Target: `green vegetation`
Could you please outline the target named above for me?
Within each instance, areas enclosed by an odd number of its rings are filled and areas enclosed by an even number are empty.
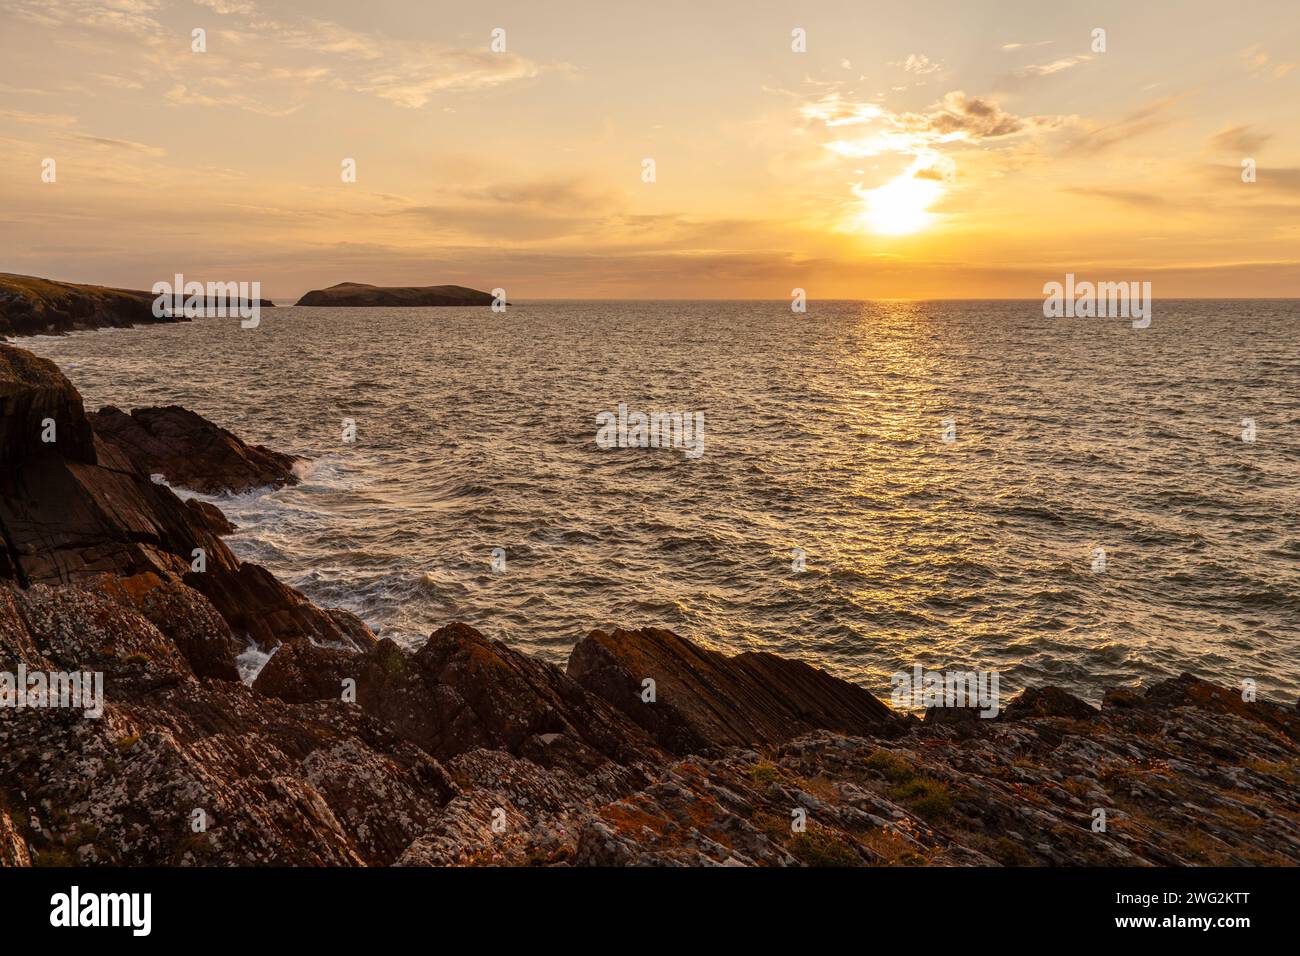
[[[797,835],[789,843],[787,850],[801,862],[810,867],[858,867],[863,865],[862,860],[849,844],[828,832],[819,830],[811,830]]]

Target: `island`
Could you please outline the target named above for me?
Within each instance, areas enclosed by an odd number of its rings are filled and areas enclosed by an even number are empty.
[[[495,300],[493,294],[461,286],[447,285],[420,287],[379,287],[363,283],[343,282],[325,289],[309,291],[297,301],[296,306],[337,307],[428,307],[491,306]]]

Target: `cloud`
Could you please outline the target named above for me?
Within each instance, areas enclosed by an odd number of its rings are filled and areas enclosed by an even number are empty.
[[[1004,137],[1023,131],[1027,125],[1025,120],[1003,111],[997,103],[989,99],[967,96],[962,90],[948,92],[927,114],[904,114],[900,119],[905,128],[915,132],[935,133],[942,137],[972,140]]]
[[[845,155],[872,156],[885,152],[914,154],[920,149],[958,142],[973,142],[999,139],[1036,129],[1050,128],[1063,122],[1059,117],[1020,117],[1004,111],[993,99],[968,95],[957,89],[946,94],[926,111],[895,113],[875,103],[848,101],[837,92],[827,94],[802,106],[800,111],[806,119],[821,123],[828,128],[865,126],[870,128],[853,141],[830,144],[829,148]]]
[[[64,138],[106,149],[123,149],[155,156],[161,156],[166,155],[166,150],[162,148],[126,140],[116,139],[79,133],[75,133],[66,135]]]
[[[1153,131],[1167,126],[1174,122],[1174,117],[1167,115],[1180,97],[1168,97],[1149,104],[1131,112],[1119,120],[1108,124],[1101,124],[1094,122],[1084,122],[1080,131],[1065,145],[1069,151],[1086,154],[1093,154],[1106,151]]]
[[[77,124],[77,117],[64,114],[54,114],[32,113],[16,110],[0,110],[0,119],[6,119],[30,125],[57,127],[67,127]]]
[[[19,87],[6,84],[0,84],[0,92],[21,95],[49,95],[50,91],[27,87]]]
[[[143,83],[137,80],[112,74],[98,73],[92,73],[92,77],[102,83],[120,89],[138,90],[143,88]]]
[[[1098,187],[1065,187],[1062,191],[1088,198],[1099,198],[1127,207],[1147,209],[1166,209],[1174,205],[1169,199],[1152,193],[1132,190]]]
[[[804,118],[833,132],[838,137],[822,145],[835,156],[856,160],[887,155],[908,160],[901,169],[879,170],[892,179],[871,186],[860,181],[850,183],[850,193],[856,200],[857,217],[848,219],[850,232],[865,224],[878,233],[901,234],[922,229],[937,217],[929,210],[940,207],[951,186],[957,183],[957,161],[951,153],[976,147],[998,150],[998,164],[1022,161],[1013,149],[1003,150],[1002,146],[1018,141],[1034,155],[1038,146],[1027,136],[1068,124],[1069,118],[1038,116],[1023,117],[1007,112],[995,100],[952,90],[922,112],[893,112],[878,104],[848,100],[836,90],[800,107]],[[855,173],[866,178],[868,171],[859,169]]]
[[[66,28],[73,27],[93,31],[157,36],[163,34],[163,26],[154,15],[162,5],[156,0],[18,0],[11,6],[11,12],[22,19],[48,27]]]
[[[164,96],[170,102],[177,105],[236,108],[271,117],[281,117],[289,115],[297,111],[302,104],[295,104],[279,107],[271,106],[252,96],[239,93],[207,93],[183,84],[175,84]]]
[[[931,61],[927,56],[920,54],[910,54],[902,64],[904,71],[920,75],[926,75],[938,72],[941,68],[940,64]]]
[[[1091,60],[1091,55],[1081,54],[1076,56],[1063,57],[1047,63],[1027,65],[1002,76],[993,83],[994,89],[1004,92],[1019,91],[1036,82],[1062,73]]]
[[[1295,61],[1278,63],[1273,61],[1271,55],[1259,45],[1254,45],[1242,51],[1240,55],[1246,65],[1249,72],[1255,75],[1270,76],[1276,79],[1281,79],[1300,66],[1300,62]]]
[[[437,96],[491,90],[539,76],[547,69],[563,69],[561,64],[546,66],[514,53],[490,53],[485,35],[481,48],[454,48],[440,43],[359,30],[320,17],[270,14],[252,0],[194,0],[201,7],[223,17],[221,24],[210,24],[206,53],[189,53],[189,29],[164,28],[157,16],[164,5],[156,0],[18,0],[14,12],[21,18],[78,43],[79,34],[111,32],[132,35],[132,54],[143,56],[147,71],[113,69],[112,73],[84,74],[120,89],[143,89],[147,83],[174,105],[235,108],[267,116],[285,116],[302,108],[321,85],[371,96],[404,108],[422,108]],[[126,52],[107,45],[101,35],[88,38],[93,53]],[[86,91],[94,93],[96,84],[86,81]]]
[[[208,8],[221,15],[239,14],[248,15],[256,13],[256,5],[250,0],[193,0],[197,5]]]
[[[1083,54],[1059,59],[1046,64],[1031,64],[1016,71],[1015,76],[1030,78],[1047,76],[1067,70],[1092,59],[1091,55]]]
[[[355,82],[355,89],[359,92],[372,94],[403,107],[418,108],[424,106],[437,93],[483,90],[538,76],[542,70],[533,61],[515,55],[461,50],[415,57],[390,69],[381,70],[367,75]]]
[[[1257,166],[1257,181],[1249,187],[1260,192],[1276,192],[1300,194],[1300,167],[1272,167],[1261,164]],[[1203,181],[1206,186],[1228,184],[1236,187],[1241,184],[1241,166],[1214,164],[1203,167]]]
[[[1228,126],[1210,138],[1207,145],[1208,149],[1215,153],[1225,153],[1245,156],[1254,154],[1268,141],[1273,138],[1271,133],[1257,131],[1246,125]]]

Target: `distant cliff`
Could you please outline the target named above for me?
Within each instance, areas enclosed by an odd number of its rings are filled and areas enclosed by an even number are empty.
[[[337,307],[419,307],[442,306],[490,306],[494,300],[493,294],[464,287],[452,285],[421,287],[380,287],[359,283],[345,282],[320,290],[314,290],[304,295],[295,305],[302,306]]]
[[[16,274],[0,273],[0,338],[47,334],[58,335],[73,331],[103,328],[128,328],[138,324],[164,323],[188,321],[184,316],[154,316],[155,293],[65,282]],[[271,300],[260,299],[261,308],[273,308]],[[204,296],[199,300],[206,305],[208,299]]]
[[[180,321],[172,318],[156,318],[152,313],[153,294],[146,292],[61,282],[35,277],[0,273],[0,337],[42,334],[60,334],[80,329],[114,327],[129,327],[137,323]]]

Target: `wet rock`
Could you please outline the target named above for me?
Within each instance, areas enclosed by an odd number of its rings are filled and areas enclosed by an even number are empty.
[[[197,525],[206,529],[214,535],[222,536],[234,533],[238,528],[229,520],[219,508],[212,504],[192,498],[184,501],[186,508],[191,512],[191,516]]]
[[[95,433],[103,440],[118,446],[131,461],[147,475],[162,474],[170,484],[205,494],[240,493],[263,487],[277,488],[298,483],[293,471],[294,456],[277,452],[260,445],[250,446],[228,431],[183,407],[173,405],[165,407],[138,408],[127,414],[110,405],[88,416]]]
[[[573,648],[568,663],[569,676],[619,709],[651,734],[661,745],[676,753],[687,753],[714,747],[777,743],[814,729],[828,729],[851,733],[898,733],[902,726],[891,710],[867,691],[806,664],[765,653],[745,653],[729,657],[694,644],[664,629],[610,632],[594,631]],[[655,702],[643,700],[646,679],[654,680]]]

